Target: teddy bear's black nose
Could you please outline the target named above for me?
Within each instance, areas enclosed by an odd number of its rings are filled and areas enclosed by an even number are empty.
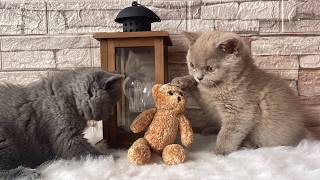
[[[178,99],[176,100],[181,101],[181,98],[179,97],[176,98]]]

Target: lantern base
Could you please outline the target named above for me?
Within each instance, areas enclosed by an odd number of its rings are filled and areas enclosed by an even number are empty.
[[[127,131],[120,127],[118,127],[117,130],[116,134],[116,138],[108,139],[110,140],[106,139],[106,140],[109,147],[114,148],[126,149],[130,148],[134,141],[143,136],[145,132],[137,133],[137,134],[130,132]]]

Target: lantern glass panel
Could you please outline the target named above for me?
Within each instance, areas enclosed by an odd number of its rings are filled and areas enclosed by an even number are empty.
[[[154,106],[151,90],[155,79],[155,66],[154,47],[136,47],[132,48],[116,48],[116,71],[121,74],[126,75],[122,83],[122,88],[124,96],[118,105],[117,117],[118,123],[117,121],[118,126],[121,126],[124,130],[129,131],[130,125],[135,118],[144,110]]]

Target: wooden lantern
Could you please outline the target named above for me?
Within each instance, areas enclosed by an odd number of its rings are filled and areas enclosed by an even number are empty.
[[[128,147],[141,135],[137,135],[130,132],[129,127],[136,116],[146,109],[152,107],[153,100],[151,94],[151,88],[154,83],[167,83],[167,47],[172,45],[168,32],[158,31],[145,31],[143,32],[122,32],[100,33],[95,33],[93,37],[100,41],[100,55],[102,68],[110,72],[122,73],[125,77],[122,82],[123,90],[123,94],[121,100],[119,101],[111,119],[103,123],[103,139],[107,141],[108,145],[112,147]]]

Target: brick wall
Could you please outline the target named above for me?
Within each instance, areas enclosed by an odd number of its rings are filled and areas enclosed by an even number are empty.
[[[169,78],[186,74],[185,56],[187,47],[180,31],[195,31],[218,30],[238,32],[247,38],[256,61],[257,65],[266,70],[287,79],[290,85],[300,97],[302,102],[308,110],[308,116],[315,121],[309,121],[310,126],[320,125],[320,120],[316,122],[320,116],[320,0],[193,0],[189,1],[185,0],[178,1],[170,0],[140,0],[139,2],[147,6],[161,16],[162,22],[153,24],[153,30],[165,30],[170,32],[173,43],[169,50]],[[62,69],[83,66],[99,66],[99,43],[92,38],[92,33],[100,31],[121,31],[121,26],[113,21],[119,10],[130,5],[131,1],[122,0],[17,0],[13,1],[5,0],[0,0],[0,82],[9,82],[25,84],[33,81],[44,75],[49,71],[56,71]],[[197,107],[189,111],[192,116],[198,112]]]

